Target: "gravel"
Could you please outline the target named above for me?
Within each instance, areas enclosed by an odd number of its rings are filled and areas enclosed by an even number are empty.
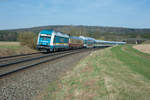
[[[68,70],[71,70],[83,57],[87,56],[90,52],[90,51],[87,52],[79,53],[61,58],[54,61],[43,64],[33,67],[29,69],[26,69],[20,72],[15,73],[11,75],[4,77],[1,79],[0,80],[0,100],[30,100],[34,97],[38,95],[40,92],[41,91],[47,87],[49,83],[56,80],[61,76]]]

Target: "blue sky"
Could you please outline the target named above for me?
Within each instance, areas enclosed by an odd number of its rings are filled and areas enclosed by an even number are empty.
[[[37,26],[52,25],[89,25],[96,26],[94,25],[103,26],[113,26],[120,27],[141,28],[150,28],[150,0],[0,0],[0,29],[5,29],[24,28]]]

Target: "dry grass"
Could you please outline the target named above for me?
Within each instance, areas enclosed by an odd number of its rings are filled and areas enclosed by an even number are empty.
[[[150,44],[143,44],[139,45],[136,45],[132,47],[140,51],[145,53],[149,53],[150,55]]]
[[[0,46],[6,46],[4,45],[13,46],[20,46],[20,43],[18,42],[6,42],[0,41]]]
[[[36,51],[25,46],[21,46],[19,42],[2,42],[1,40],[0,45],[0,56],[7,56],[11,55],[22,54],[36,52]]]

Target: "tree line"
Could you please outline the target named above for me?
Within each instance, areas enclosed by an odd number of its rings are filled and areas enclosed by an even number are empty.
[[[22,45],[26,45],[32,48],[35,48],[37,37],[38,34],[41,30],[46,29],[54,29],[56,31],[62,32],[68,34],[68,35],[77,36],[83,36],[92,37],[96,39],[106,40],[111,41],[123,41],[124,39],[128,40],[127,39],[135,38],[134,39],[138,38],[139,39],[146,39],[150,40],[150,29],[137,29],[121,28],[107,27],[89,26],[75,26],[69,25],[71,26],[60,25],[50,26],[38,27],[22,29],[14,30],[6,30],[0,31],[0,41],[20,41]]]

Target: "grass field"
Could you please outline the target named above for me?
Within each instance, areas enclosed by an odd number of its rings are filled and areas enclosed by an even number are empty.
[[[6,42],[0,41],[0,56],[7,56],[11,55],[22,54],[36,52],[36,51],[27,47],[20,45],[20,43],[18,42]]]
[[[80,62],[73,70],[67,73],[64,77],[60,78],[60,80],[49,84],[49,86],[44,95],[42,98],[44,100],[149,100],[150,98],[150,55],[138,51],[134,49],[129,45],[125,46],[119,46],[98,51],[95,52],[91,54]]]
[[[18,43],[20,42],[0,42],[0,48],[4,48],[13,49],[17,49],[21,48],[20,44]]]

